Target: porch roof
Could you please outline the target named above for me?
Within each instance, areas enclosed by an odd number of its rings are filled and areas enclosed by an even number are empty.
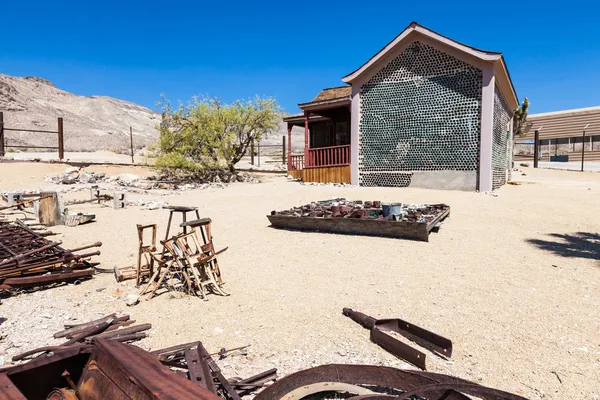
[[[283,118],[283,121],[289,123],[293,125],[304,126],[304,114],[302,113],[297,113]],[[328,118],[315,114],[311,114],[309,118],[309,122],[315,122],[324,121],[328,119]]]

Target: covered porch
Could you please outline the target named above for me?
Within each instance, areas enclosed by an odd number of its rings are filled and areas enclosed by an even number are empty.
[[[290,145],[288,149],[287,164],[288,174],[297,179],[299,178],[306,182],[337,183],[350,183],[351,177],[350,166],[351,150],[350,127],[351,87],[324,89],[312,102],[299,104],[303,112],[283,119],[287,122],[288,134],[288,143],[291,143],[292,128],[296,126],[304,128],[304,148],[302,153],[293,154]]]

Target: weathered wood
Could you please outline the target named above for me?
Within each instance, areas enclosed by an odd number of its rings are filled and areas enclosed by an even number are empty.
[[[305,182],[332,183],[351,183],[351,167],[347,165],[347,166],[314,167],[303,169],[301,178]]]
[[[41,224],[48,226],[53,226],[57,225],[62,224],[62,217],[60,209],[58,202],[58,195],[55,191],[51,193],[45,193],[41,194],[42,196],[49,195],[39,200],[38,213],[38,218]]]
[[[343,218],[325,218],[272,215],[266,216],[274,227],[286,229],[316,231],[355,235],[378,236],[410,239],[424,241],[428,242],[429,232],[435,224],[420,223],[416,222],[392,221],[367,219]],[[440,219],[436,219],[436,224]]]

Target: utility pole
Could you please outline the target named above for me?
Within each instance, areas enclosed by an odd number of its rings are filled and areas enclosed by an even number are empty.
[[[130,141],[131,155],[131,159],[133,165],[134,163],[134,157],[133,140],[132,132],[132,128],[130,125]]]

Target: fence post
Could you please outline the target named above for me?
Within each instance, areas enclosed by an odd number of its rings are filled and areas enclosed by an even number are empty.
[[[63,125],[63,118],[59,116],[58,121],[58,146],[59,160],[63,160],[64,158],[64,146]]]
[[[538,161],[540,144],[539,137],[539,130],[536,130],[534,136],[534,168],[538,168]]]
[[[585,148],[586,129],[585,127],[583,130],[582,146],[581,163],[581,172],[584,172],[584,166]]]
[[[252,140],[251,145],[251,159],[250,164],[253,165],[254,165],[254,140]]]
[[[260,169],[260,140],[257,145],[257,150],[258,162],[258,166]]]
[[[0,157],[4,157],[5,156],[5,152],[4,127],[3,112],[0,112]]]
[[[130,125],[130,140],[131,152],[131,156],[132,164],[134,164],[134,157],[133,140],[132,132],[132,128]]]
[[[283,136],[282,137],[282,162],[285,166],[286,162],[286,157],[287,159],[286,152],[286,139],[285,135]]]

